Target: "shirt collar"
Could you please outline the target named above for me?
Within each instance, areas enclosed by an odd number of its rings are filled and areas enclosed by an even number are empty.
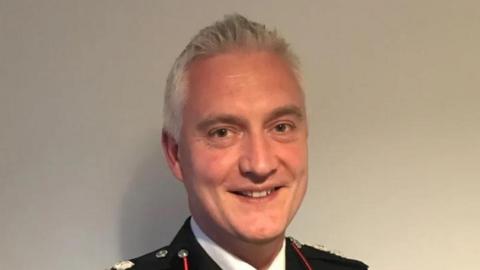
[[[255,268],[227,251],[221,247],[212,240],[203,232],[195,221],[192,216],[190,223],[191,228],[194,235],[196,239],[200,245],[206,252],[218,265],[221,269],[244,270],[255,270]],[[283,241],[282,248],[273,261],[267,270],[285,270],[285,241]]]

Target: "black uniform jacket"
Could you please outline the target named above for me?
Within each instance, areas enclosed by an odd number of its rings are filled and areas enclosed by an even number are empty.
[[[169,246],[167,246],[137,258],[133,259],[127,263],[134,265],[129,268],[118,268],[118,269],[141,270],[185,270],[184,259],[180,257],[187,254],[188,266],[188,270],[219,270],[221,269],[207,254],[197,241],[193,234],[189,222],[188,218]],[[292,238],[286,238],[286,270],[304,270],[309,269],[303,261],[303,257],[307,260],[311,269],[322,270],[367,270],[368,266],[359,261],[348,259],[306,245],[302,245],[297,241]],[[298,252],[302,253],[301,257]]]

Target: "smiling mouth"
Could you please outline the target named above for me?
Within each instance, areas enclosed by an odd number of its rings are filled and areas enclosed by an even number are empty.
[[[260,191],[233,191],[234,194],[249,198],[258,199],[266,197],[270,195],[282,187],[276,187],[271,189]]]

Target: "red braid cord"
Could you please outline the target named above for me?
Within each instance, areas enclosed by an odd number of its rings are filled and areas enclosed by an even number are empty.
[[[188,270],[189,269],[188,262],[188,257],[183,257],[183,262],[184,270]]]
[[[291,243],[291,244],[293,248],[299,256],[304,264],[308,270],[313,270],[311,266],[309,264],[307,260],[296,245],[293,243]]]
[[[184,270],[189,270],[188,259],[188,257],[186,256],[184,257],[183,258],[183,262]]]

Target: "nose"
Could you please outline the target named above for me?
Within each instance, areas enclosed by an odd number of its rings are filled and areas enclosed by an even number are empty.
[[[242,152],[239,163],[240,174],[254,182],[263,182],[276,172],[278,165],[278,161],[272,144],[265,135],[257,135],[245,136],[247,137],[244,142]]]

